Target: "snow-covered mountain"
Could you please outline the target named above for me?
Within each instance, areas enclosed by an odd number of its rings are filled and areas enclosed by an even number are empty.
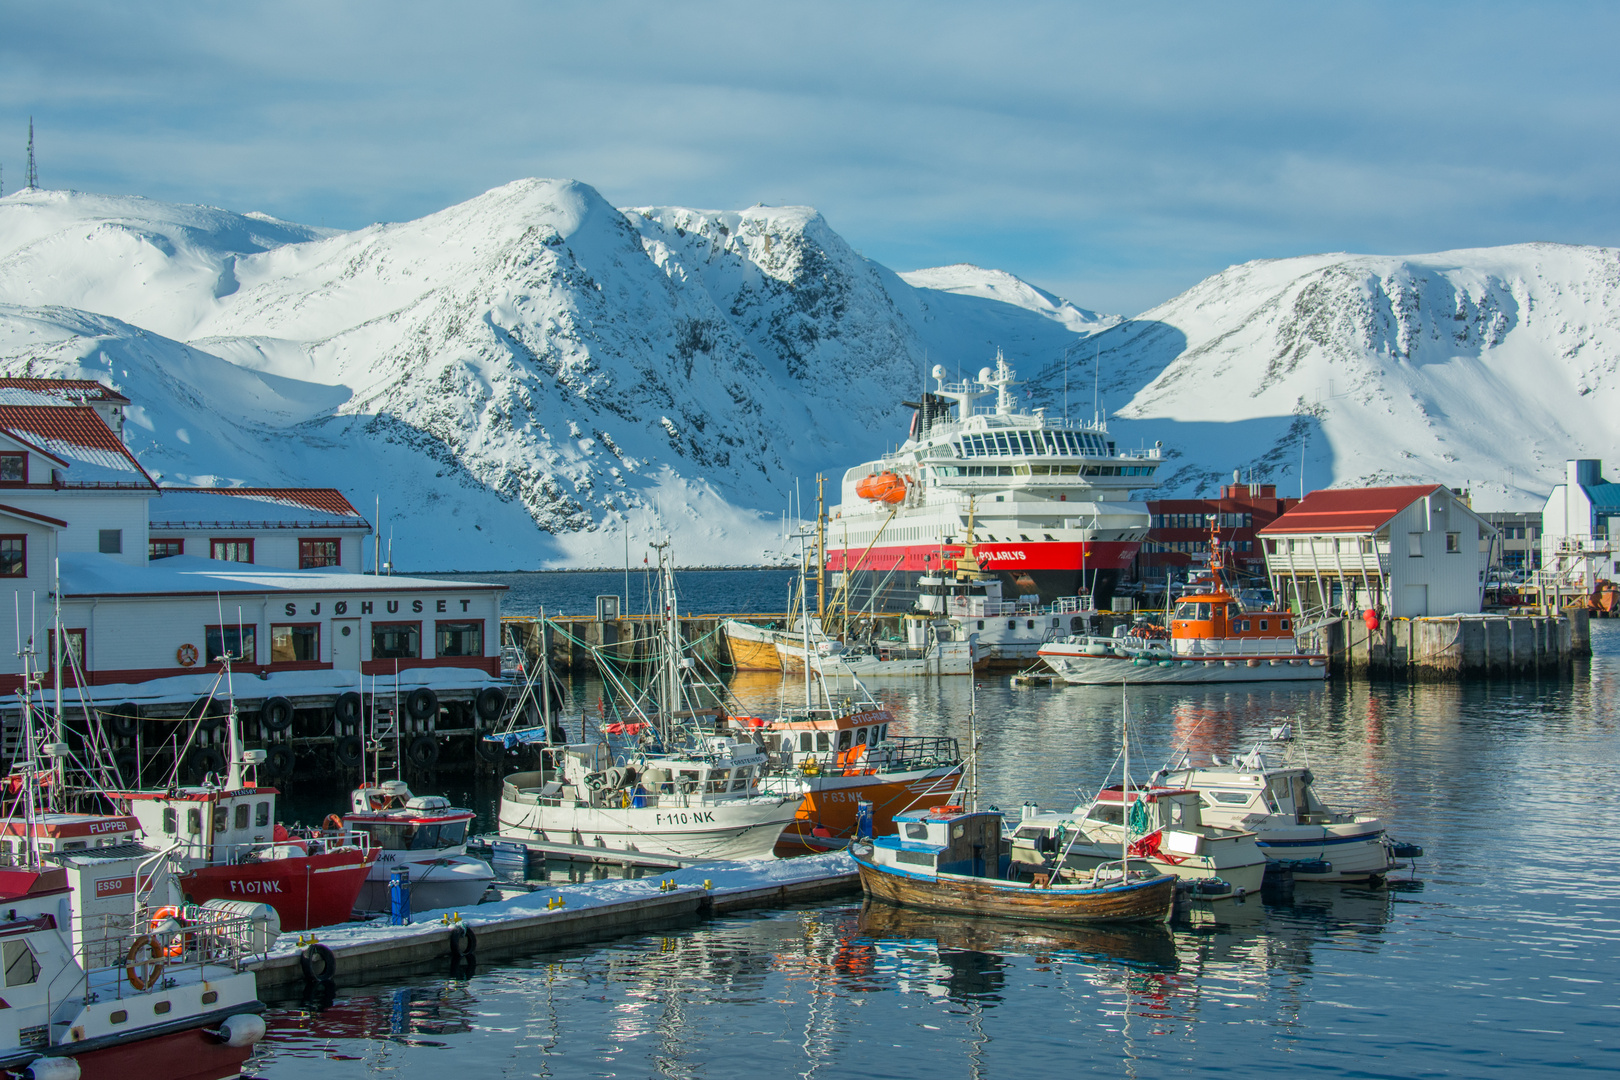
[[[524,179],[420,220],[345,232],[309,228],[258,215],[69,192],[25,191],[0,199],[0,373],[103,378],[137,402],[126,435],[151,472],[170,482],[337,485],[368,511],[377,499],[400,566],[438,569],[610,565],[624,558],[624,538],[672,534],[683,563],[755,562],[782,554],[779,519],[796,481],[807,504],[816,471],[834,477],[901,438],[926,364],[974,372],[1002,349],[1052,408],[1089,413],[1094,377],[1123,442],[1162,440],[1174,463],[1165,492],[1198,492],[1238,468],[1293,488],[1304,437],[1308,485],[1403,478],[1438,479],[1522,503],[1545,492],[1569,454],[1613,455],[1616,252],[1540,245],[1404,258],[1320,256],[1236,266],[1134,320],[1095,315],[1001,271],[959,265],[897,274],[859,255],[811,209],[758,207],[728,213],[656,206],[616,210],[585,184]]]
[[[1215,275],[1175,299],[1095,336],[1104,401],[1116,410],[1121,443],[1160,439],[1175,460],[1162,491],[1206,491],[1236,470],[1278,482],[1285,494],[1297,490],[1303,441],[1306,487],[1432,481],[1471,488],[1477,508],[1539,508],[1570,456],[1620,458],[1620,251],[1605,248],[1531,244],[1403,257],[1323,255],[1244,264]],[[1041,391],[1051,401],[1055,385],[1048,374]]]

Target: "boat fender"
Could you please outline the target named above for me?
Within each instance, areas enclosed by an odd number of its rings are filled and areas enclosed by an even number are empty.
[[[410,716],[419,720],[426,720],[432,717],[436,717],[439,711],[439,703],[436,693],[429,687],[418,687],[409,694],[406,700],[406,709]]]
[[[278,696],[266,700],[260,707],[259,720],[266,730],[279,732],[290,727],[293,721],[294,711],[292,704],[287,698]]]
[[[115,737],[127,739],[131,739],[137,736],[139,728],[139,719],[138,708],[133,702],[125,702],[108,711],[100,711],[100,716]]]
[[[338,762],[347,767],[353,767],[362,764],[364,755],[363,742],[358,735],[349,734],[341,736],[336,740],[334,748]]]
[[[272,745],[268,748],[265,766],[267,772],[275,776],[282,777],[289,776],[293,771],[295,763],[295,757],[291,748],[287,744],[278,743]]]
[[[338,815],[334,813],[327,815],[323,822],[323,829],[329,831],[342,831],[344,827],[342,818]]]
[[[464,923],[457,922],[450,930],[448,937],[452,963],[464,958],[470,959],[474,957],[476,952],[476,936],[471,927]]]
[[[504,707],[506,699],[506,693],[503,688],[490,686],[485,688],[479,692],[475,700],[475,708],[478,716],[487,722],[493,723],[499,718]]]
[[[134,939],[126,955],[126,975],[131,987],[138,991],[143,991],[156,984],[161,977],[165,966],[165,958],[158,942],[147,935],[140,935]]]
[[[420,767],[429,767],[436,763],[439,757],[439,748],[438,743],[434,736],[424,734],[418,736],[411,741],[408,748],[408,756],[413,763]]]
[[[363,699],[359,693],[352,691],[341,693],[336,699],[334,705],[334,711],[337,720],[346,724],[358,723],[361,719],[363,708]]]
[[[187,774],[197,780],[203,780],[208,774],[220,772],[225,766],[224,756],[214,747],[194,747],[185,757]]]
[[[234,1048],[244,1048],[254,1045],[263,1039],[266,1033],[266,1024],[261,1016],[249,1013],[233,1015],[224,1020],[217,1029],[205,1029],[205,1033]]]
[[[325,982],[329,983],[335,980],[336,964],[335,955],[329,947],[317,941],[308,943],[299,954],[300,967],[307,983]]]
[[[71,1057],[48,1057],[42,1056],[31,1062],[19,1075],[27,1080],[79,1080],[81,1073],[77,1060]]]
[[[139,764],[139,757],[134,748],[125,747],[117,751],[114,756],[114,766],[123,782],[130,786],[136,786],[138,782]]]

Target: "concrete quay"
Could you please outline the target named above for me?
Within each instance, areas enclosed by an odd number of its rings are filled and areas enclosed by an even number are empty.
[[[1589,614],[1585,609],[1569,609],[1559,615],[1533,616],[1484,614],[1390,620],[1370,631],[1362,620],[1342,618],[1317,629],[1320,649],[1329,655],[1330,674],[1338,678],[1383,677],[1435,682],[1480,677],[1523,677],[1568,675],[1572,660],[1590,655]]]
[[[858,893],[861,885],[852,860],[840,853],[787,860],[711,863],[638,879],[614,879],[539,889],[527,895],[459,910],[415,913],[411,925],[390,926],[384,918],[285,935],[265,957],[249,965],[257,974],[259,996],[266,999],[296,995],[307,987],[300,953],[311,938],[330,949],[336,960],[335,982],[339,986],[372,980],[380,976],[450,970],[454,961],[452,939],[457,918],[473,932],[478,963],[686,924],[707,916],[748,909],[784,906]]]

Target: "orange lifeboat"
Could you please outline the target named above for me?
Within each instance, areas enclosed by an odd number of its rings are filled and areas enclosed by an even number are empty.
[[[855,492],[859,497],[869,500],[892,504],[902,502],[906,495],[907,483],[904,478],[892,472],[884,472],[864,477],[856,483]]]

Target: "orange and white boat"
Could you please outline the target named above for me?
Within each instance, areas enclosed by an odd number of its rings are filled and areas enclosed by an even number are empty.
[[[804,784],[804,794],[795,815],[777,839],[776,854],[786,856],[840,848],[857,833],[859,804],[871,803],[874,829],[880,834],[891,828],[894,815],[909,810],[923,810],[950,803],[962,778],[963,764],[956,739],[948,737],[891,736],[888,732],[893,716],[874,701],[865,701],[852,711],[825,709],[805,715],[784,717],[768,722],[755,718],[735,717],[732,722],[764,739],[776,773],[764,783]]]
[[[1187,683],[1324,680],[1327,672],[1326,655],[1301,650],[1295,631],[1295,618],[1290,611],[1246,606],[1225,582],[1223,547],[1217,526],[1211,525],[1209,577],[1206,582],[1177,601],[1167,627],[1143,626],[1117,628],[1113,637],[1074,635],[1042,645],[1038,654],[1054,672],[1070,684]]]

